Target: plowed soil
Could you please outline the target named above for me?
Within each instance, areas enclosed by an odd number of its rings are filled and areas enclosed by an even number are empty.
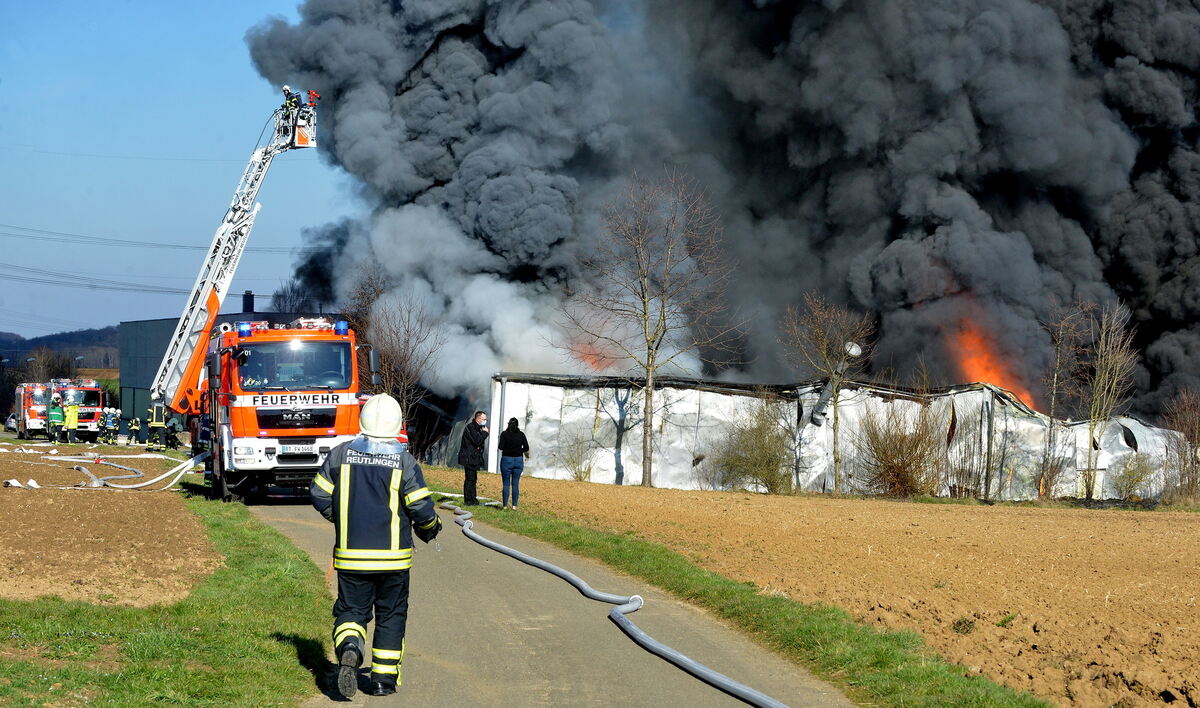
[[[650,489],[523,478],[521,509],[541,511],[585,527],[637,536],[664,545],[729,578],[756,583],[764,593],[783,593],[799,602],[819,602],[841,607],[863,622],[890,628],[915,630],[944,657],[999,682],[1065,706],[1200,705],[1200,513],[966,506],[804,496],[798,497]],[[429,480],[461,488],[461,471],[428,469]],[[499,499],[499,476],[480,474],[480,494]]]
[[[53,448],[33,446],[34,453],[13,452],[19,444],[0,445],[0,479],[35,480],[42,489],[0,488],[0,597],[22,600],[51,595],[94,603],[139,606],[174,602],[184,598],[199,579],[213,571],[221,562],[198,519],[188,511],[178,493],[100,489],[54,489],[50,485],[74,485],[87,480],[86,474],[70,469],[75,463],[43,458]],[[162,459],[113,459],[116,463],[143,471],[150,479],[169,468]],[[138,454],[142,449],[58,445],[59,453]],[[94,464],[83,464],[99,477],[126,473]]]

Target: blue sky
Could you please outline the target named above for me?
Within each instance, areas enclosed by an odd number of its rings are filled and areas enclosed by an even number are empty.
[[[120,281],[188,289],[196,278],[202,252],[58,243],[10,236],[39,229],[98,237],[207,246],[227,206],[262,125],[281,100],[280,91],[255,73],[243,38],[248,29],[271,15],[295,20],[296,0],[281,1],[178,3],[157,1],[23,2],[0,0],[0,330],[32,337],[65,330],[112,325],[124,320],[178,316],[185,296],[91,290],[13,281],[7,264]],[[253,247],[300,247],[302,228],[363,211],[350,177],[308,150],[288,152],[276,159],[258,198],[262,205],[249,246]],[[248,253],[243,259],[225,308],[237,311],[244,288],[261,293],[259,305],[291,271],[294,255]]]

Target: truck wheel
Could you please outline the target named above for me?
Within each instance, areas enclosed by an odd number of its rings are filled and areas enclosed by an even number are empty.
[[[212,499],[227,502],[235,501],[230,491],[225,471],[219,460],[215,458],[213,460],[213,471],[211,479],[210,495]]]
[[[245,477],[243,472],[237,479],[232,478],[227,471],[222,470],[221,483],[222,500],[227,503],[244,502],[244,497]]]

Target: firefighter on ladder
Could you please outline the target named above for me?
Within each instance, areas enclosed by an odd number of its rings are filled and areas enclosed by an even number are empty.
[[[402,410],[394,398],[382,393],[367,400],[360,414],[361,435],[332,449],[309,489],[314,507],[335,525],[334,567],[338,575],[338,597],[333,608],[334,622],[333,637],[339,665],[338,688],[343,696],[350,698],[357,692],[358,667],[362,664],[372,608],[376,611],[369,692],[376,696],[391,695],[400,683],[409,592],[409,569],[412,564],[412,533],[428,544],[442,528],[418,463],[396,440],[403,426]]]
[[[147,450],[164,450],[166,446],[166,414],[165,405],[160,402],[153,402],[148,409],[148,419],[147,423],[148,429]]]
[[[283,108],[289,111],[293,111],[299,108],[301,97],[299,93],[291,91],[290,86],[284,85],[282,88],[285,100],[283,106]]]

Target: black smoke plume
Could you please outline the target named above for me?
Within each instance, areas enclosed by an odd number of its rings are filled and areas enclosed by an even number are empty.
[[[248,36],[253,59],[265,78],[320,90],[323,151],[362,182],[377,208],[359,229],[340,228],[323,259],[308,258],[296,277],[343,297],[359,265],[374,259],[445,321],[454,337],[438,377],[445,389],[478,385],[499,368],[561,369],[566,365],[551,347],[555,304],[576,274],[574,255],[595,232],[598,211],[631,172],[680,166],[707,189],[723,215],[730,254],[740,264],[735,303],[754,318],[744,347],[753,357],[745,376],[790,379],[777,350],[775,325],[782,308],[811,288],[881,316],[877,363],[903,372],[921,362],[950,382],[960,379],[949,343],[964,318],[981,322],[1034,388],[1049,346],[1037,323],[1055,300],[1125,301],[1134,314],[1145,355],[1139,382],[1139,407],[1149,412],[1177,386],[1200,384],[1200,272],[1197,238],[1200,167],[1195,153],[1200,10],[1183,0],[1044,0],[776,0],[527,0],[523,2],[308,0],[296,25],[270,20]]]

